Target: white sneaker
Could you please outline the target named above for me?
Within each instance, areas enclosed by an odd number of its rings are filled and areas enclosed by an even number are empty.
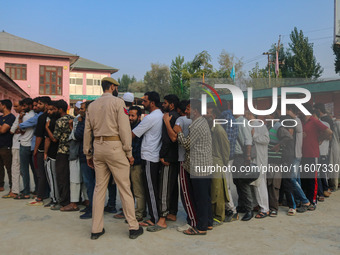
[[[188,224],[185,224],[185,225],[177,227],[177,231],[182,232],[189,229],[190,228],[192,227]]]

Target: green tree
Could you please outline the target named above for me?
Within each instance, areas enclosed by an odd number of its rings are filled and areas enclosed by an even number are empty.
[[[289,50],[286,54],[286,61],[284,66],[285,72],[284,70],[281,72],[285,73],[285,78],[309,78],[316,79],[320,77],[323,71],[323,69],[319,63],[317,62],[315,57],[313,53],[313,43],[309,43],[308,37],[305,37],[301,29],[299,32],[296,26],[290,35],[291,43],[289,43]]]
[[[179,55],[173,60],[172,61],[170,68],[170,83],[172,92],[170,93],[176,94],[181,99],[187,99],[189,96],[188,88],[190,83],[190,78],[191,76],[187,69],[188,65],[184,65],[184,57]]]
[[[144,82],[146,87],[146,91],[155,91],[159,93],[160,95],[161,101],[165,95],[169,94],[171,90],[170,85],[170,74],[169,67],[165,65],[155,64],[151,64],[151,70],[146,72],[145,76],[144,77]]]
[[[136,82],[136,78],[134,76],[130,77],[129,75],[125,74],[123,74],[121,78],[118,78],[118,82],[120,83],[119,90],[121,92],[127,92],[128,90],[129,84],[134,83],[132,82]]]
[[[338,44],[334,44],[333,46],[333,50],[335,57],[335,64],[334,62],[335,68],[335,72],[340,74],[340,45]]]
[[[195,78],[199,78],[203,77],[203,72],[205,76],[206,77],[210,77],[210,75],[214,73],[213,66],[210,62],[211,62],[211,56],[208,52],[204,50],[195,56],[192,62],[187,64],[186,67],[188,71],[194,79]]]
[[[129,92],[133,92],[144,93],[146,92],[146,87],[144,82],[142,81],[137,81],[130,83],[128,87]]]
[[[232,54],[227,53],[224,49],[219,55],[218,62],[220,66],[219,70],[217,72],[216,78],[225,78],[229,79],[234,64],[235,68],[235,72],[236,78],[240,80],[244,78],[245,74],[242,69],[244,64],[242,60],[243,59],[238,59]]]

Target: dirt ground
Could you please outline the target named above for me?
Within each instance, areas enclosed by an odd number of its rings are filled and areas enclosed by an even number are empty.
[[[169,222],[168,229],[155,233],[146,232],[135,240],[128,239],[128,227],[123,220],[112,219],[112,214],[105,214],[105,225],[106,233],[97,240],[90,240],[91,220],[79,220],[80,212],[64,212],[54,211],[41,207],[33,207],[25,205],[29,200],[0,199],[0,240],[1,254],[11,255],[28,254],[80,254],[84,255],[93,254],[211,254],[340,254],[340,191],[336,191],[324,202],[318,204],[316,211],[297,215],[293,217],[286,215],[288,207],[280,207],[278,218],[253,219],[248,222],[239,221],[225,224],[216,228],[205,236],[187,236],[177,231],[176,227],[185,224],[185,215],[181,206],[177,222]],[[6,191],[0,193],[2,197],[8,190],[8,186]]]

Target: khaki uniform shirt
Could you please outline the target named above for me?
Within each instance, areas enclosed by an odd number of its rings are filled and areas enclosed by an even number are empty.
[[[132,137],[130,124],[125,104],[123,100],[119,98],[115,97],[109,93],[104,93],[102,96],[89,105],[86,115],[86,120],[84,134],[84,153],[88,159],[92,158],[93,154],[93,147],[92,143],[93,137],[106,137],[119,136],[122,143],[124,152],[125,152],[127,157],[132,157]]]

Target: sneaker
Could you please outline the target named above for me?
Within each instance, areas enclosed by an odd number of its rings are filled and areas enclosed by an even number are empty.
[[[139,236],[143,234],[143,228],[141,227],[140,226],[138,230],[129,230],[129,238],[131,239],[135,239]]]
[[[117,209],[114,207],[109,206],[105,206],[104,211],[110,213],[117,213]]]
[[[92,211],[88,205],[87,207],[86,207],[79,211],[81,213],[85,213],[90,210],[91,211]]]
[[[92,212],[90,211],[85,212],[84,214],[80,215],[80,219],[91,219],[92,217]]]
[[[177,231],[182,232],[187,230],[192,227],[188,224],[185,224],[185,225],[177,227]]]
[[[39,200],[36,200],[36,199],[26,204],[29,206],[43,206],[43,201]]]

